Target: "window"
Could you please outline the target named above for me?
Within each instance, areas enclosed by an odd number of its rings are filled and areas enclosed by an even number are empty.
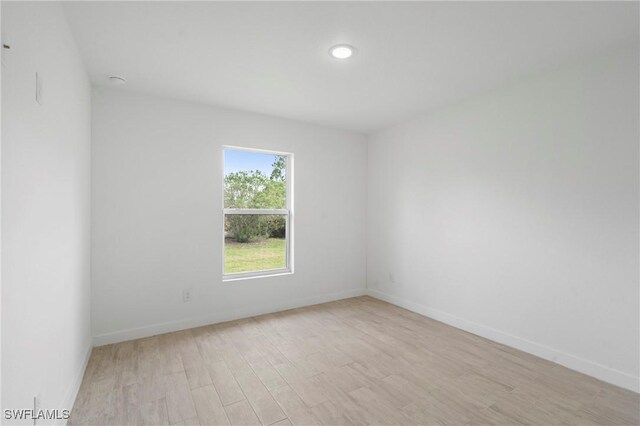
[[[225,147],[224,152],[224,262],[223,269],[224,279],[228,280],[292,272],[292,171],[293,155],[288,153],[271,152],[232,147]]]

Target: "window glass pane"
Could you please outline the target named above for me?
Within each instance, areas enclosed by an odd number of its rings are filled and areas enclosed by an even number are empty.
[[[225,214],[225,223],[224,274],[230,274],[248,272],[254,272],[278,269],[283,269],[287,268],[286,251],[286,215]]]
[[[224,158],[225,175],[224,184],[224,208],[261,209],[286,209],[286,177],[287,157],[273,154],[261,153],[240,150],[224,149]]]

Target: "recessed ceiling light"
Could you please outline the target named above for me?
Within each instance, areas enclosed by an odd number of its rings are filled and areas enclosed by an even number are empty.
[[[109,78],[108,79],[110,84],[114,86],[120,86],[126,84],[126,79],[122,77],[118,76],[109,76]]]
[[[355,53],[355,48],[349,45],[342,44],[340,45],[336,45],[330,48],[329,52],[332,57],[338,59],[347,59],[351,57]]]

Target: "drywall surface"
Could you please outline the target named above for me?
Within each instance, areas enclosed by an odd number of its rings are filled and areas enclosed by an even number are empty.
[[[71,409],[91,346],[90,313],[90,161],[91,90],[89,82],[60,5],[52,2],[2,2],[2,30],[12,49],[3,56],[2,85],[2,391],[2,409],[33,409],[33,398],[37,395],[40,409]],[[41,81],[41,103],[35,99],[36,71]],[[18,423],[12,420],[3,420],[8,424]],[[25,424],[34,424],[30,418]]]
[[[363,294],[365,286],[366,141],[363,135],[285,120],[111,89],[95,88],[93,99],[92,203],[92,300],[93,328],[96,345],[344,297]],[[223,145],[289,152],[294,153],[294,274],[228,282],[222,282]],[[181,297],[184,289],[192,289],[192,301],[184,303]]]
[[[638,161],[639,119],[638,46],[630,46],[579,64],[550,72],[373,135],[368,146],[368,229],[367,280],[371,294],[398,303],[438,319],[537,354],[619,385],[638,390],[639,337]]]
[[[2,102],[0,102],[0,225],[1,223],[2,202],[1,192],[1,184],[2,168],[1,164],[2,152]],[[0,321],[2,317],[2,259],[1,255],[2,241],[1,225],[0,228]],[[1,322],[0,325],[0,410],[2,407],[2,331]],[[0,3],[0,45],[2,44],[2,6]],[[2,66],[0,62],[0,101],[2,98]],[[2,46],[0,46],[0,61],[4,54]]]

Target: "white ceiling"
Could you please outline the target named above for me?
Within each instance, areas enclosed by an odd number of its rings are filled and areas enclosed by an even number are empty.
[[[638,42],[638,2],[615,3],[575,2],[550,3],[492,2],[177,2],[72,2],[64,4],[67,15],[94,85],[107,85],[107,75],[122,75],[128,79],[126,89],[285,117],[368,133],[474,94],[542,70],[625,43]],[[347,43],[358,47],[357,55],[345,62],[328,56],[329,47],[338,43]]]

